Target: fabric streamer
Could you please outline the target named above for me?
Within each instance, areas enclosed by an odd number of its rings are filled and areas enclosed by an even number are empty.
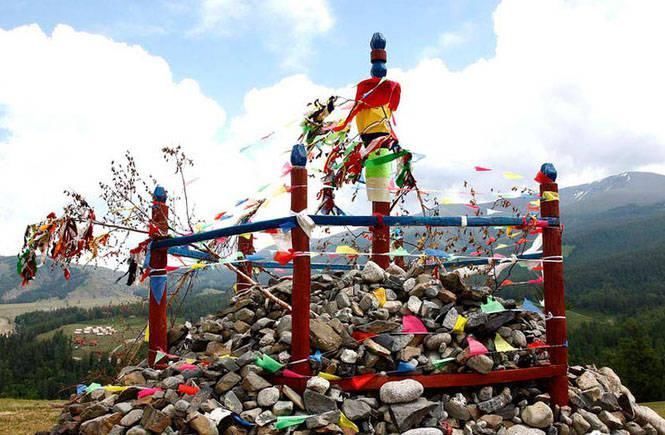
[[[489,314],[493,313],[497,313],[505,311],[505,307],[498,301],[494,298],[494,297],[490,296],[488,298],[488,302],[484,304],[481,305],[481,311]]]
[[[534,303],[527,298],[524,298],[521,308],[524,311],[533,312],[538,314],[542,314],[542,310]]]
[[[419,318],[415,316],[411,315],[405,315],[402,319],[403,326],[402,327],[402,333],[417,334],[427,334],[428,330],[427,329]]]
[[[113,385],[106,385],[102,388],[106,391],[111,392],[120,392],[124,391],[130,387],[125,386]]]
[[[491,171],[492,169],[484,167],[479,166],[475,166],[474,169],[477,172],[484,172]]]
[[[354,433],[358,433],[360,431],[357,425],[347,418],[344,413],[340,411],[340,415],[338,423],[339,426],[344,429],[348,429],[354,432]]]
[[[425,249],[424,253],[428,256],[436,257],[441,258],[449,258],[450,256],[451,255],[442,250],[434,249]]]
[[[244,427],[250,428],[255,426],[255,424],[248,421],[236,414],[232,414],[232,417],[234,421]]]
[[[325,372],[320,372],[316,375],[318,376],[329,381],[338,381],[342,379],[342,378],[336,375]]]
[[[277,251],[274,256],[274,260],[277,262],[281,265],[285,265],[292,261],[295,256],[295,253],[293,249],[289,249],[288,251]]]
[[[402,246],[401,246],[389,252],[390,256],[394,257],[399,256],[408,256],[411,254]]]
[[[455,361],[455,357],[448,357],[441,359],[432,361],[432,363],[435,369],[440,369],[442,368],[449,363]]]
[[[157,303],[157,304],[161,304],[162,299],[165,295],[167,283],[167,275],[154,275],[150,277],[150,293]]]
[[[357,331],[357,330],[352,332],[352,336],[356,341],[361,342],[365,341],[366,340],[377,336],[377,334],[369,332]]]
[[[508,171],[507,171],[503,173],[504,178],[505,178],[509,180],[518,180],[523,178],[523,176],[514,172]]]
[[[476,340],[470,335],[467,339],[468,346],[465,350],[466,357],[471,357],[480,355],[484,355],[488,353],[488,349],[480,342]]]
[[[412,363],[403,361],[399,361],[397,367],[393,373],[398,374],[408,373],[411,372],[415,371],[417,367],[417,363]]]
[[[79,395],[86,393],[86,388],[88,387],[84,384],[78,384],[76,387],[76,394]]]
[[[313,353],[315,354],[310,355],[309,360],[314,361],[320,363],[322,363],[322,356],[323,356],[320,350],[317,350]]]
[[[262,355],[255,360],[255,364],[270,373],[274,373],[282,369],[285,366],[267,355]]]
[[[289,378],[293,378],[298,379],[306,378],[307,376],[302,375],[293,371],[289,369],[284,369],[282,372],[282,376]]]
[[[373,293],[377,300],[379,305],[379,307],[383,307],[384,305],[387,301],[387,297],[385,288],[381,287],[374,290]]]
[[[162,389],[158,387],[152,387],[154,388],[149,388],[140,390],[137,395],[138,399],[139,399],[153,395],[157,392],[162,391]]]
[[[516,351],[517,349],[515,348],[506,341],[500,334],[496,333],[494,341],[495,349],[498,352],[505,352]]]
[[[89,393],[95,391],[95,390],[103,388],[99,383],[92,383],[86,387],[86,393]]]
[[[527,347],[527,348],[531,349],[535,349],[540,348],[547,347],[546,343],[540,340],[534,340],[533,342],[528,344]]]
[[[464,328],[468,320],[467,318],[462,315],[458,315],[452,332],[460,334],[464,332]]]
[[[189,395],[195,395],[201,390],[197,387],[184,384],[180,384],[178,387],[178,392],[182,394]]]
[[[313,415],[306,415],[302,416],[277,416],[274,424],[275,428],[279,430],[284,429],[304,423],[306,419],[315,416]]]
[[[358,375],[351,378],[350,377],[350,382],[354,388],[358,389],[362,388],[366,385],[373,379],[378,375],[374,373],[365,373],[367,374]]]
[[[349,246],[343,245],[341,245],[336,247],[335,253],[337,254],[350,255],[358,255],[358,251],[353,248]]]

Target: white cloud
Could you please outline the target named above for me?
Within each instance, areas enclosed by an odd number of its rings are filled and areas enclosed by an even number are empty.
[[[496,56],[478,61],[460,71],[450,71],[441,59],[430,58],[407,70],[390,69],[389,75],[402,83],[402,104],[397,113],[397,130],[403,145],[428,157],[416,165],[416,176],[425,188],[451,189],[467,178],[477,186],[485,178],[498,187],[506,183],[498,173],[476,174],[472,169],[475,164],[523,174],[528,182],[543,162],[552,160],[559,169],[562,184],[569,185],[632,169],[648,168],[658,170],[665,168],[665,125],[662,121],[662,103],[665,99],[665,62],[662,57],[665,29],[658,20],[665,10],[665,3],[654,1],[597,2],[504,0],[493,16],[497,38]],[[15,253],[24,223],[34,221],[62,204],[61,190],[67,186],[92,194],[96,192],[95,183],[110,161],[129,146],[146,162],[155,162],[160,145],[181,142],[197,161],[196,176],[201,177],[190,189],[202,217],[209,216],[276,178],[298,133],[297,121],[308,100],[333,93],[352,96],[352,89],[328,89],[304,75],[290,76],[268,87],[247,92],[243,113],[227,123],[221,145],[216,132],[224,125],[224,111],[204,95],[193,80],[174,82],[167,63],[138,48],[60,26],[50,37],[34,26],[0,32],[0,108],[0,128],[11,132],[7,140],[0,135],[0,200],[12,208],[0,207],[2,230],[0,253]],[[268,211],[275,217],[288,210],[285,196]],[[259,142],[249,153],[237,154],[240,147]],[[258,139],[275,129],[276,133],[263,142]],[[160,181],[172,178],[158,173]],[[362,200],[357,209],[367,210]],[[346,206],[349,196],[340,199]]]
[[[427,47],[422,52],[422,58],[428,58],[442,56],[453,50],[457,49],[463,46],[472,39],[475,29],[475,25],[471,22],[466,22],[454,31],[448,31],[441,33],[437,39],[435,44]]]
[[[211,33],[227,37],[252,32],[262,39],[269,49],[282,57],[282,66],[287,69],[302,69],[305,61],[312,51],[312,42],[316,37],[329,31],[334,26],[334,19],[327,0],[202,0],[200,6],[200,20],[191,33],[197,35]]]
[[[165,60],[149,54],[139,47],[114,42],[104,37],[76,31],[66,26],[58,25],[50,36],[35,25],[0,31],[0,56],[3,60],[0,76],[0,127],[8,132],[5,139],[0,138],[0,220],[1,224],[0,253],[17,252],[24,225],[38,220],[51,210],[59,211],[63,201],[62,189],[75,189],[91,197],[98,193],[96,183],[106,173],[110,161],[121,156],[124,150],[131,149],[139,159],[155,162],[161,146],[173,144],[195,144],[195,155],[210,146],[225,121],[225,112],[218,104],[203,94],[195,81],[186,79],[176,83]],[[152,171],[159,173],[160,164],[156,164]]]

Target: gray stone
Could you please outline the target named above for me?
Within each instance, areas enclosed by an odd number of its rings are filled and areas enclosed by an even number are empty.
[[[113,412],[120,412],[124,414],[126,414],[132,410],[133,408],[131,404],[132,403],[126,402],[116,403],[112,408]]]
[[[279,400],[280,392],[278,388],[273,386],[274,387],[269,387],[259,391],[257,398],[257,402],[259,406],[264,407],[271,407]]]
[[[426,415],[436,407],[436,403],[430,401],[424,398],[419,398],[411,403],[401,403],[389,405],[390,414],[394,423],[400,431],[405,431],[419,425]]]
[[[190,419],[189,424],[199,435],[218,435],[219,433],[217,428],[214,422],[210,419],[204,415],[199,414],[194,417]]]
[[[294,403],[300,410],[305,410],[305,406],[302,397],[294,390],[286,385],[282,385],[282,392],[284,396]]]
[[[485,355],[476,355],[469,358],[466,362],[466,366],[482,374],[486,374],[490,372],[494,365],[494,361],[489,356]]]
[[[137,423],[142,419],[143,415],[143,409],[134,409],[125,415],[124,415],[120,421],[120,425],[127,427],[131,427]]]
[[[318,319],[311,319],[310,324],[310,336],[314,346],[315,347],[325,352],[338,350],[342,344],[342,337],[330,326],[326,323]]]
[[[447,401],[444,406],[446,411],[448,412],[450,416],[458,420],[467,421],[471,419],[471,415],[469,410],[467,406],[465,398],[460,394],[459,394]]]
[[[578,413],[590,424],[592,429],[600,431],[604,433],[609,433],[608,427],[594,414],[590,412],[583,409],[578,409]]]
[[[577,413],[572,415],[573,427],[576,433],[581,434],[585,434],[591,429],[591,425],[588,423],[584,417]]]
[[[103,415],[89,420],[82,423],[80,427],[80,433],[86,435],[108,435],[112,428],[119,423],[123,416],[120,412],[111,414]]]
[[[269,382],[255,372],[250,371],[245,377],[242,381],[241,385],[246,391],[251,392],[255,392],[271,386]]]
[[[332,410],[327,412],[307,418],[305,421],[305,424],[308,429],[314,429],[323,427],[327,426],[331,424],[337,423],[340,417],[340,413],[339,410]]]
[[[293,414],[294,405],[292,401],[277,401],[272,408],[272,411],[275,416],[285,416]]]
[[[327,380],[319,376],[314,376],[309,378],[306,385],[307,388],[322,394],[326,393],[330,387],[330,382]]]
[[[349,349],[343,349],[340,358],[341,361],[348,364],[355,364],[357,361],[358,357],[358,353],[353,350]]]
[[[276,419],[275,415],[269,410],[265,410],[267,411],[264,411],[255,418],[255,423],[259,426],[264,426],[276,420]]]
[[[315,414],[321,414],[330,411],[336,410],[337,406],[335,400],[320,393],[310,390],[305,390],[303,397],[305,409],[309,412]]]
[[[139,425],[140,426],[135,426],[129,429],[125,434],[126,435],[149,435],[148,431],[146,431],[143,427]]]
[[[365,401],[361,400],[349,399],[345,399],[342,405],[342,411],[349,419],[353,421],[358,420],[362,420],[367,419],[371,415],[372,409],[370,405]]]
[[[424,388],[420,382],[410,379],[404,379],[406,380],[388,382],[382,385],[380,389],[380,398],[383,403],[392,404],[410,402],[415,400],[423,394]]]
[[[423,428],[411,429],[404,432],[400,435],[443,435],[442,431],[436,428],[428,427],[430,428]]]
[[[368,261],[365,265],[362,271],[361,276],[363,280],[368,283],[378,283],[383,282],[385,277],[385,273],[382,268],[372,261]]]
[[[167,415],[156,409],[151,406],[149,406],[144,409],[144,411],[141,422],[142,427],[153,432],[162,433],[171,423],[171,418]]]
[[[215,390],[218,394],[222,394],[230,390],[242,380],[241,376],[234,372],[229,372],[222,377],[215,385]]]
[[[542,402],[537,402],[532,405],[528,406],[522,411],[521,416],[523,422],[532,427],[543,429],[553,424],[554,418],[552,410],[548,405]]]
[[[545,435],[546,433],[539,429],[530,428],[519,424],[516,424],[507,429],[505,434],[508,435]]]
[[[233,391],[228,391],[224,396],[223,402],[225,407],[231,411],[238,414],[242,412],[243,408],[241,402]]]

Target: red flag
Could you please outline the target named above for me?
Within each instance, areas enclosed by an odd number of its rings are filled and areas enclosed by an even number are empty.
[[[370,332],[354,331],[353,331],[351,335],[356,341],[361,342],[362,342],[370,338],[376,337],[378,335]]]
[[[355,388],[358,389],[362,388],[373,379],[378,375],[374,373],[368,373],[366,374],[358,375],[353,377],[349,380],[351,385]]]
[[[333,131],[341,131],[349,124],[359,111],[383,106],[387,105],[391,112],[395,111],[399,105],[401,93],[401,88],[399,83],[388,80],[383,80],[377,77],[372,77],[357,84],[356,97],[356,103],[343,123],[335,127]]]
[[[475,166],[474,169],[474,170],[478,172],[482,172],[491,171],[492,169],[484,167],[479,166]]]
[[[307,376],[302,375],[293,371],[288,369],[284,369],[283,371],[282,369],[282,376],[289,378],[306,378]]]
[[[198,393],[200,390],[199,388],[195,386],[191,386],[184,384],[180,384],[178,387],[178,392],[182,394],[190,395],[194,395]]]
[[[549,183],[553,183],[553,180],[552,180],[546,175],[540,171],[539,171],[534,180],[540,184]]]
[[[539,340],[536,340],[526,346],[528,347],[526,348],[533,349],[547,347],[547,346],[543,341]]]
[[[295,255],[294,250],[292,249],[287,250],[289,251],[277,251],[274,256],[274,260],[278,262],[281,265],[285,265],[292,261]]]

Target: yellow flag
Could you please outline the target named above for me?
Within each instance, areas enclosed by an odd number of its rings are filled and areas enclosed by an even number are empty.
[[[341,380],[341,377],[340,377],[336,375],[325,372],[320,372],[319,371],[318,376],[329,381],[336,381]]]
[[[386,291],[385,289],[381,287],[382,288],[377,288],[373,293],[377,299],[379,303],[379,307],[383,307],[384,305],[387,301]]]
[[[106,391],[113,392],[121,392],[127,389],[128,388],[127,386],[107,385],[102,388]]]
[[[186,357],[185,362],[189,364],[194,364],[192,363],[196,362],[196,359],[191,358],[187,358]]]
[[[510,171],[503,172],[504,178],[511,180],[518,180],[523,178],[521,175]]]
[[[559,194],[558,192],[548,191],[544,191],[542,195],[542,201],[546,202],[549,201],[558,201],[559,199]]]
[[[540,201],[538,200],[534,200],[536,201],[530,201],[530,205],[536,207],[540,206]]]
[[[359,432],[359,428],[350,420],[346,417],[344,413],[340,411],[340,417],[338,423],[338,425],[342,428],[350,429],[356,433]]]
[[[240,234],[240,237],[247,239],[247,240],[251,239],[252,235],[252,233],[243,233],[245,234]]]
[[[455,202],[450,198],[444,198],[441,200],[441,204],[446,205],[452,204]]]
[[[466,324],[468,319],[462,315],[458,315],[456,322],[453,329],[453,332],[458,333],[462,333]]]
[[[510,246],[502,243],[501,243],[496,246],[495,247],[494,249],[496,250],[506,248]]]
[[[191,265],[191,269],[194,270],[201,269],[206,267],[206,263],[200,262],[194,263],[196,264]]]
[[[338,254],[351,255],[357,255],[358,251],[351,247],[346,245],[341,245],[336,247],[336,251],[334,251]]]
[[[516,351],[517,349],[515,348],[506,341],[500,334],[496,333],[494,342],[495,346],[497,352],[503,352]]]
[[[149,325],[146,325],[144,336],[144,342],[149,342]]]

